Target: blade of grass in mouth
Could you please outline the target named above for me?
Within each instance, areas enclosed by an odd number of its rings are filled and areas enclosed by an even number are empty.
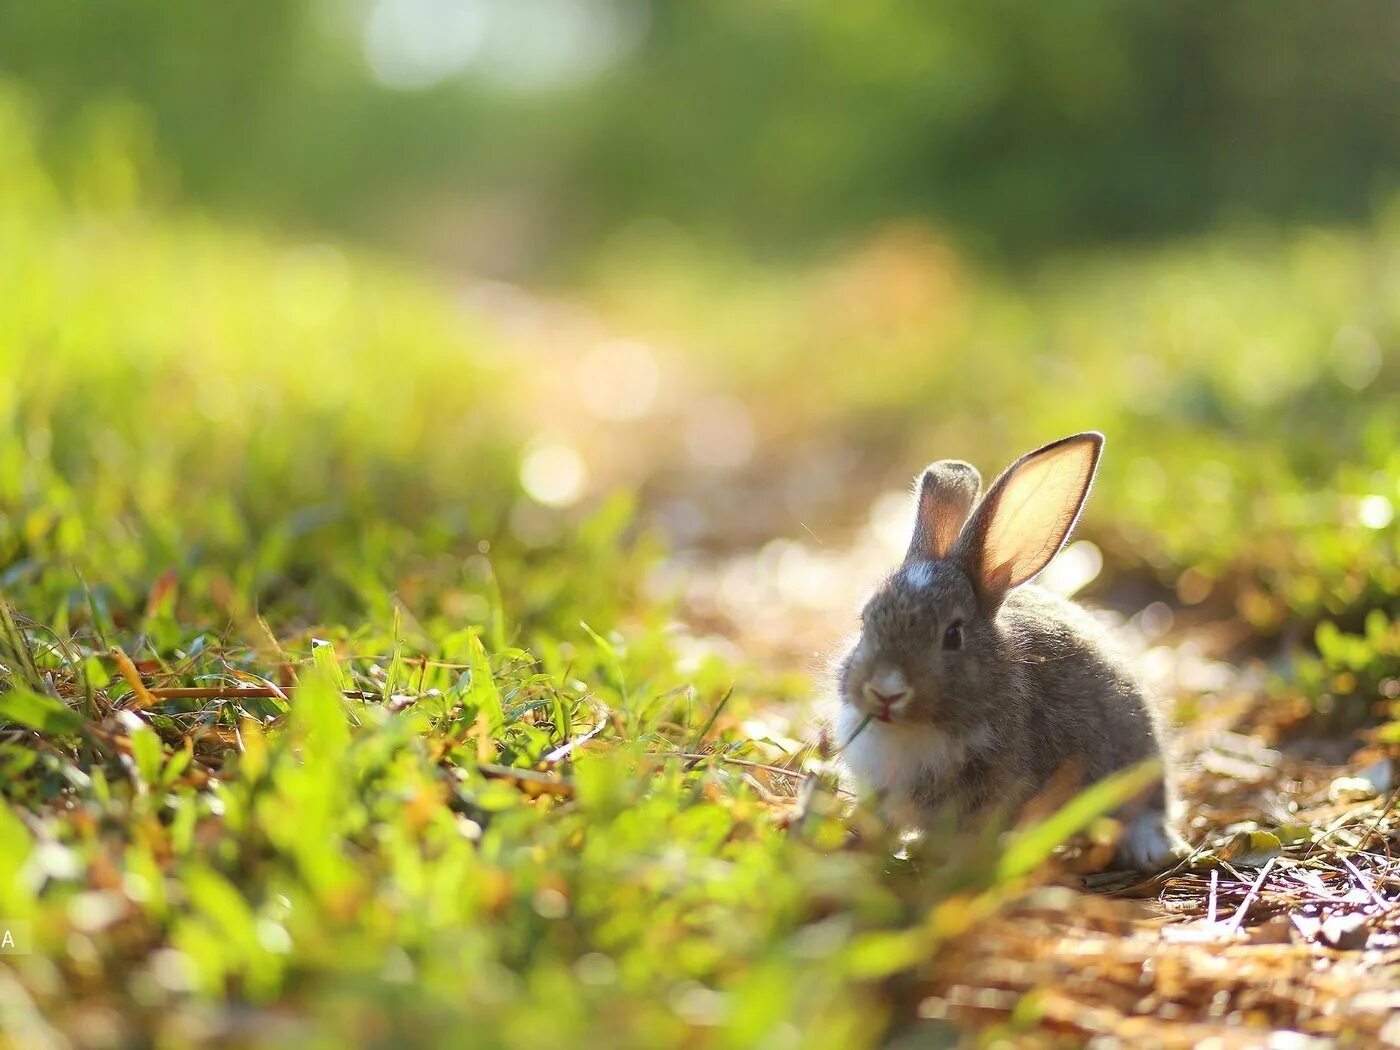
[[[871,722],[874,718],[874,714],[867,714],[845,742],[836,750],[838,754],[843,753],[858,738]]]

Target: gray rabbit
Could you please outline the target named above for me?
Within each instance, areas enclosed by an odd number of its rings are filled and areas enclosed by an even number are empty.
[[[1115,860],[1132,868],[1159,869],[1184,854],[1185,846],[1171,823],[1176,801],[1171,765],[1163,757],[1164,722],[1130,667],[1095,620],[1079,607],[1035,586],[1026,586],[1056,555],[1073,529],[1094,477],[1104,437],[1092,432],[1070,436],[1028,453],[1003,472],[980,500],[981,476],[970,464],[949,459],[932,464],[919,481],[916,525],[906,559],[863,608],[859,638],[838,663],[841,706],[836,725],[843,741],[852,739],[843,757],[860,782],[881,792],[894,817],[918,826],[949,810],[965,821],[993,811],[1011,813],[1043,792],[1095,781],[1147,759],[1162,759],[1163,777],[1148,793],[1124,805],[1118,815],[1125,825]],[[868,714],[875,717],[857,734]]]

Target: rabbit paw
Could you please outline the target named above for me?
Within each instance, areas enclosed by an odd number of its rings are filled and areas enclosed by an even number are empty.
[[[1169,825],[1165,815],[1160,809],[1146,809],[1134,815],[1128,823],[1118,844],[1116,855],[1117,861],[1126,867],[1144,871],[1159,871],[1171,866],[1189,854],[1189,847]]]

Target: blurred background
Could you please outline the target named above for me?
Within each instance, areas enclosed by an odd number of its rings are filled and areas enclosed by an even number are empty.
[[[776,262],[812,256],[892,221],[917,219],[983,259],[1014,267],[1067,247],[1174,237],[1219,227],[1298,222],[1367,222],[1387,201],[1400,155],[1394,51],[1400,15],[1384,0],[1327,6],[1270,3],[1149,5],[1118,0],[1078,0],[1050,12],[1019,4],[812,3],[639,0],[256,0],[235,10],[173,11],[164,3],[123,0],[108,5],[7,4],[0,28],[0,62],[37,100],[61,160],[99,117],[93,106],[119,107],[161,194],[273,225],[377,241],[439,263],[510,278],[570,277],[597,264],[604,247],[669,238]]]
[[[1122,605],[1215,600],[1270,634],[1288,619],[1394,600],[1400,233],[1400,9],[1388,1],[1148,4],[1105,0],[1054,5],[741,0],[271,0],[200,6],[118,0],[101,5],[0,2],[0,220],[10,452],[6,565],[33,576],[49,561],[99,561],[115,602],[134,601],[151,563],[226,576],[266,606],[324,567],[333,522],[388,518],[413,531],[435,520],[444,552],[481,543],[556,544],[611,491],[639,494],[643,521],[680,553],[650,586],[679,589],[699,619],[809,649],[902,545],[907,481],[929,458],[964,456],[990,473],[1023,449],[1087,426],[1109,434],[1102,484],[1065,578]],[[248,536],[281,544],[245,565]]]

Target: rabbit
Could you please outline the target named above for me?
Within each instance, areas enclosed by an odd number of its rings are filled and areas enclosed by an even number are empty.
[[[850,773],[883,796],[892,817],[921,828],[949,809],[962,824],[995,813],[1010,814],[1037,797],[1065,787],[1067,775],[1085,786],[1123,768],[1158,758],[1164,773],[1149,791],[1119,808],[1123,828],[1114,857],[1116,866],[1159,871],[1188,852],[1174,825],[1177,798],[1172,767],[1164,755],[1165,722],[1137,677],[1093,616],[1074,604],[1030,583],[1064,545],[1088,496],[1105,439],[1088,431],[1056,441],[1022,456],[1000,475],[981,499],[981,475],[968,463],[949,459],[931,464],[918,480],[916,524],[905,559],[862,609],[860,633],[836,665],[840,701],[836,724]]]

